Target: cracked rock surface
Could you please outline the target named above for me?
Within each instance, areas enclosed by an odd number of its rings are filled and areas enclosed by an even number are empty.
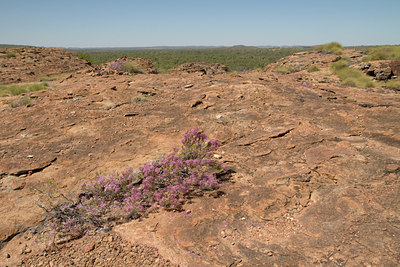
[[[41,223],[43,213],[35,204],[36,196],[29,191],[30,186],[54,177],[65,189],[76,193],[81,183],[91,180],[97,172],[108,172],[139,166],[170,152],[179,142],[184,133],[198,125],[209,137],[219,140],[222,144],[216,154],[232,171],[231,178],[222,182],[221,192],[193,199],[184,206],[185,212],[170,212],[162,210],[145,218],[116,226],[111,233],[115,238],[105,241],[112,248],[101,253],[105,258],[120,259],[113,247],[120,239],[133,246],[155,247],[161,256],[159,262],[184,266],[227,266],[350,265],[395,266],[400,264],[400,97],[399,91],[381,88],[359,88],[339,85],[338,78],[330,74],[331,55],[309,53],[311,60],[318,61],[320,71],[310,73],[305,70],[290,74],[266,72],[231,73],[214,75],[191,73],[93,76],[86,72],[75,73],[52,89],[31,93],[34,97],[31,105],[12,108],[6,104],[6,99],[0,99],[0,195],[2,219],[0,223],[1,263],[5,265],[54,261],[55,266],[66,266],[71,258],[45,254],[29,240],[30,229]],[[64,254],[85,249],[90,239],[96,244],[98,236],[86,236],[84,241],[66,243],[62,249]],[[94,265],[88,253],[78,254]],[[153,254],[146,250],[149,261]],[[302,54],[302,61],[307,60],[307,55]]]

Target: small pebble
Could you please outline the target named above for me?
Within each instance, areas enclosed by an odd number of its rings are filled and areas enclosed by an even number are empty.
[[[222,238],[226,238],[226,235],[224,231],[221,231],[221,234]]]

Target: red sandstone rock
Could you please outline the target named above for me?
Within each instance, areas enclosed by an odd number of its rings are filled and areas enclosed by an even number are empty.
[[[35,92],[31,107],[10,108],[7,98],[0,99],[0,158],[1,244],[0,263],[5,264],[17,263],[24,257],[29,257],[24,262],[68,265],[76,254],[90,264],[110,264],[122,254],[128,258],[114,263],[123,265],[140,256],[149,265],[153,264],[154,255],[133,244],[142,244],[157,248],[162,257],[182,266],[211,266],[300,265],[399,265],[400,227],[400,173],[396,167],[400,165],[400,92],[378,88],[365,89],[338,85],[337,80],[328,70],[333,58],[322,58],[306,53],[321,64],[321,70],[315,73],[301,72],[286,75],[256,72],[218,75],[179,74],[139,75],[132,81],[125,75],[95,76],[85,73],[76,73],[53,89]],[[170,212],[163,210],[146,218],[117,226],[113,230],[136,249],[131,253],[119,252],[118,239],[99,241],[96,236],[87,238],[97,245],[85,255],[77,252],[85,250],[84,239],[65,243],[61,254],[34,256],[41,251],[32,246],[32,253],[20,255],[21,245],[32,241],[22,238],[43,219],[42,210],[34,205],[36,197],[28,190],[31,185],[53,178],[67,189],[77,194],[81,183],[92,179],[96,173],[135,167],[168,153],[177,145],[185,132],[198,126],[210,137],[218,139],[222,145],[217,153],[233,173],[229,179],[222,182],[221,194],[206,194],[183,206],[188,212]]]

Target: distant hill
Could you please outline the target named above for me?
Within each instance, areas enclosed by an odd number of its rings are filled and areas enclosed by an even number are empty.
[[[25,45],[21,45],[5,44],[0,44],[0,48],[8,48],[23,47],[32,47],[34,46]]]

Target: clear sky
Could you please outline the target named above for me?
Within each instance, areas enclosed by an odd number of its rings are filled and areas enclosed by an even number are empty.
[[[142,0],[0,0],[0,44],[21,44],[56,47],[119,47],[152,46],[223,45],[313,45],[336,41],[346,45],[367,45],[400,44],[400,0],[226,0]]]

